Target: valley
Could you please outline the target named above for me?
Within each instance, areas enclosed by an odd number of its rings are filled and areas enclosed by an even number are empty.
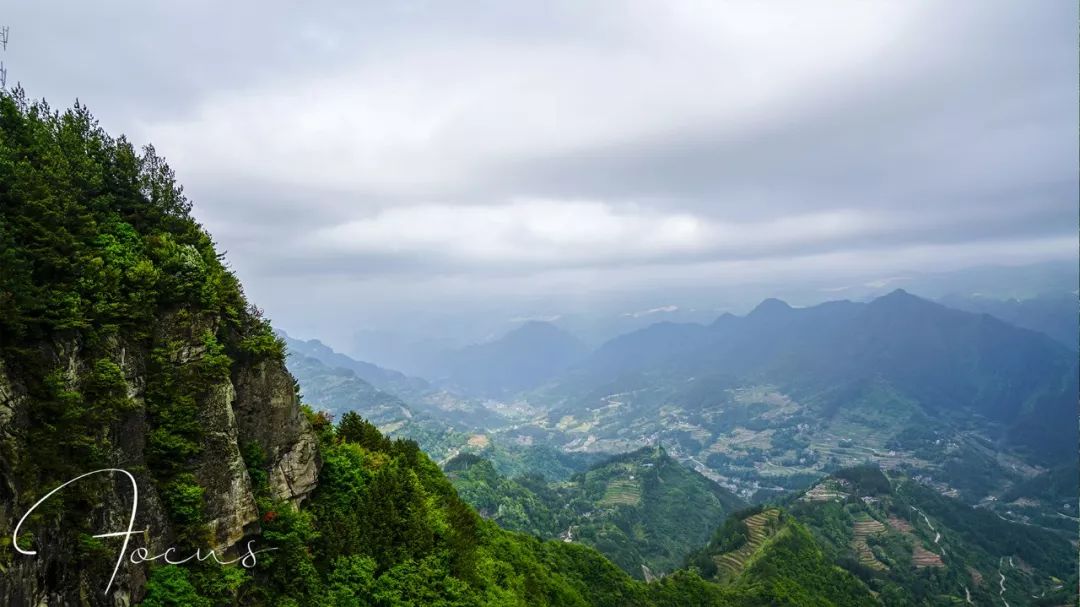
[[[744,583],[788,541],[854,577],[829,579],[826,588],[869,587],[884,604],[908,605],[924,600],[1025,605],[1036,597],[1048,604],[1068,591],[1070,539],[1075,542],[1076,467],[1056,465],[1059,446],[1030,442],[1029,427],[1048,423],[1032,417],[1036,407],[1058,420],[1068,408],[1069,379],[1060,393],[1045,389],[1076,366],[1067,350],[1037,335],[899,293],[867,304],[836,302],[800,311],[770,300],[745,317],[726,316],[709,326],[654,325],[611,341],[553,376],[548,371],[531,386],[495,396],[488,379],[484,394],[469,393],[458,384],[411,380],[396,399],[378,389],[334,390],[342,380],[325,366],[343,360],[323,351],[322,370],[298,357],[296,372],[306,403],[335,412],[358,410],[389,435],[414,439],[438,461],[463,499],[500,526],[546,539],[594,547],[635,579],[657,581],[688,563],[725,585]],[[897,349],[907,359],[934,344],[933,354],[949,373],[929,366],[886,367]],[[1001,356],[998,349],[1009,343],[1048,364],[1036,373]],[[927,324],[950,323],[945,349],[925,334]],[[1009,411],[1008,401],[1027,393],[1027,410]],[[532,329],[529,334],[568,343],[562,334]],[[957,356],[979,356],[979,366],[957,366]],[[852,332],[848,342],[837,345],[836,332]],[[1002,385],[992,377],[1004,372],[1014,383]]]

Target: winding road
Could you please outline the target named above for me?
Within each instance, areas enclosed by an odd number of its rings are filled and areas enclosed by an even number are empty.
[[[1005,583],[1005,577],[1001,571],[1001,568],[1004,561],[1005,557],[1001,557],[999,560],[999,574],[1000,578],[999,583],[1000,587],[999,596],[1006,607],[1010,607],[1009,603],[1005,600],[1003,595],[1006,590]],[[1012,557],[1009,557],[1009,561],[1011,566],[1013,565],[1012,561]]]
[[[935,532],[935,537],[934,542],[936,545],[940,543],[941,535],[934,527],[930,522],[927,516],[920,510],[914,506],[911,506],[912,510],[920,514],[930,529],[930,530]]]

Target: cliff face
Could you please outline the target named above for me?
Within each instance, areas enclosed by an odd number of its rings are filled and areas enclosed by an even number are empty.
[[[280,360],[266,360],[255,363],[233,363],[229,378],[207,388],[197,404],[203,429],[201,449],[191,469],[203,493],[205,550],[213,548],[220,554],[236,554],[246,540],[259,538],[259,519],[251,480],[240,450],[244,445],[257,444],[265,455],[264,465],[272,497],[299,504],[315,488],[319,466],[315,437],[300,409],[291,377]],[[122,540],[106,539],[99,561],[87,567],[75,557],[78,548],[72,545],[55,515],[20,529],[20,547],[37,550],[36,556],[17,555],[0,571],[0,603],[13,606],[64,605],[127,605],[141,599],[147,576],[147,564],[122,563],[109,593],[104,592]],[[128,551],[145,546],[153,556],[176,544],[176,531],[162,502],[161,489],[146,460],[146,442],[151,429],[145,410],[146,368],[149,354],[145,349],[113,344],[113,360],[123,369],[128,395],[135,408],[110,430],[112,466],[129,471],[136,477],[140,496],[134,529],[147,531],[134,537]],[[25,492],[40,496],[53,487],[23,487],[12,471],[20,466],[22,427],[34,402],[0,362],[0,537],[10,538],[27,504],[18,498]],[[98,480],[100,502],[91,508],[91,532],[102,533],[126,530],[131,504],[131,491],[122,475],[113,474]],[[76,341],[60,341],[44,346],[57,366],[65,370],[65,381],[72,387],[81,385],[91,363]],[[182,367],[198,363],[207,353],[189,326],[173,332],[172,338],[188,334],[179,344],[172,364]],[[165,318],[160,325],[178,329]]]
[[[236,396],[232,410],[242,443],[253,442],[259,444],[270,460],[269,483],[273,497],[289,500],[298,505],[316,486],[318,467],[317,441],[307,421],[302,414],[294,387],[294,380],[280,359],[239,368],[236,374],[235,386]]]
[[[314,490],[320,466],[316,439],[285,366],[283,348],[258,310],[248,305],[237,279],[224,264],[208,234],[190,216],[191,207],[168,166],[148,147],[141,151],[103,131],[82,106],[59,114],[14,92],[0,92],[0,605],[130,605],[146,594],[149,558],[176,546],[175,561],[209,549],[233,559],[260,535],[260,509],[299,504]],[[124,472],[95,474],[66,487],[34,508],[52,490],[81,475],[108,468],[133,474],[139,492],[135,531],[118,567],[124,538],[93,536],[127,531],[134,488]],[[209,564],[191,575],[226,576]],[[11,541],[15,527],[28,511],[17,545]],[[146,551],[132,561],[133,550]]]

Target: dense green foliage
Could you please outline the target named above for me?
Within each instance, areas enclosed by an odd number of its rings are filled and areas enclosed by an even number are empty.
[[[835,566],[826,559],[809,534],[801,525],[792,523],[784,526],[751,563],[738,584],[756,604],[801,606],[822,605],[834,605],[838,607],[854,607],[866,605],[873,600],[866,588],[854,577]]]
[[[844,480],[851,484],[853,490],[860,496],[874,496],[890,493],[892,488],[888,479],[882,472],[878,466],[872,465],[862,465],[839,470],[833,473],[833,477]]]
[[[308,413],[319,430],[324,463],[319,488],[300,512],[262,498],[263,540],[279,550],[260,560],[255,583],[239,589],[251,602],[281,605],[444,605],[660,606],[758,604],[737,590],[707,583],[692,573],[683,571],[648,585],[633,580],[592,549],[580,545],[555,542],[506,531],[481,518],[461,500],[445,476],[411,441],[385,439],[371,423],[347,413],[334,428],[316,414]],[[155,576],[154,584],[188,593],[183,574]]]
[[[686,564],[707,578],[730,581],[753,604],[788,605],[818,605],[857,606],[872,602],[869,591],[856,577],[833,564],[818,547],[805,527],[783,512],[759,506],[736,513],[716,531],[708,544],[687,557]]]
[[[525,532],[541,537],[554,538],[569,525],[566,521],[569,517],[560,506],[559,493],[551,488],[542,476],[524,476],[512,480],[499,474],[490,461],[472,454],[461,454],[446,464],[444,469],[460,495],[484,517],[493,520],[506,529]]]
[[[480,517],[460,499],[449,481],[412,441],[386,439],[369,423],[354,414],[346,414],[335,428],[309,412],[319,430],[324,463],[320,487],[300,512],[262,499],[264,540],[280,550],[260,563],[256,584],[239,589],[253,602],[286,605],[607,605],[616,606],[765,605],[863,605],[868,598],[864,587],[852,577],[824,562],[806,531],[794,529],[777,536],[768,555],[758,559],[742,578],[727,586],[707,582],[692,571],[681,570],[649,585],[633,580],[594,550],[576,543],[548,541],[502,529]],[[456,470],[487,466],[485,461],[463,457],[454,464]],[[185,591],[173,574],[163,579]]]
[[[742,501],[703,476],[680,465],[660,449],[647,448],[608,459],[563,482],[549,483],[536,475],[525,475],[512,480],[499,475],[490,463],[471,455],[460,456],[447,464],[446,470],[464,499],[504,528],[529,532],[545,538],[561,537],[593,546],[633,576],[644,577],[643,565],[655,574],[669,571],[681,565],[688,550],[703,543],[728,514],[744,505]]]
[[[998,502],[1002,508],[1008,508],[1019,520],[1045,528],[1056,529],[1071,535],[1077,534],[1078,521],[1077,516],[1078,510],[1077,495],[1080,495],[1080,468],[1076,461],[1068,464],[1053,468],[1037,476],[1017,482],[998,497]]]
[[[132,419],[146,418],[146,459],[180,539],[193,543],[199,541],[202,496],[190,473],[201,448],[200,404],[228,377],[233,361],[281,356],[282,348],[256,309],[247,306],[237,279],[223,264],[208,234],[190,217],[190,206],[168,165],[149,146],[138,152],[127,140],[107,135],[82,105],[60,114],[15,92],[0,95],[0,366],[34,404],[14,432],[15,452],[5,454],[22,500],[33,500],[36,492],[82,472],[114,464],[117,433]],[[67,519],[61,528],[77,534],[88,524],[78,507],[95,489],[88,484],[62,496],[71,507],[58,500],[39,513],[62,512]],[[146,377],[144,403],[129,399],[127,376],[138,372]],[[202,347],[194,356],[189,346],[193,341]]]

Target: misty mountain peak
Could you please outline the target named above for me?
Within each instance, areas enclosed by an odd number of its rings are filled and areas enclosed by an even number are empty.
[[[871,306],[894,310],[907,309],[926,306],[933,307],[938,307],[937,304],[912,294],[902,288],[898,288],[883,296],[877,298],[870,303]]]
[[[737,322],[738,319],[739,318],[729,312],[725,312],[718,317],[714,320],[711,326],[714,327],[718,327],[731,325],[732,323]]]
[[[547,380],[578,361],[588,352],[588,348],[574,336],[549,322],[541,321],[528,321],[496,340],[474,345],[448,353],[440,363],[435,376],[446,378],[449,385],[475,393],[493,396],[525,389]]]
[[[534,335],[541,336],[546,335],[569,334],[550,322],[538,320],[531,320],[523,323],[519,326],[507,333],[505,337],[509,337],[513,335]]]
[[[553,324],[545,321],[528,321],[510,331],[500,338],[488,344],[499,344],[526,347],[557,348],[569,350],[584,350],[585,346],[573,335]]]
[[[768,316],[778,314],[782,314],[792,310],[791,306],[782,300],[775,298],[769,298],[764,300],[753,309],[748,316]]]

